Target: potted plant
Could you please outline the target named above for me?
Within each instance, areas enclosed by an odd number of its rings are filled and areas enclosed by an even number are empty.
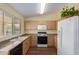
[[[67,8],[63,8],[63,10],[61,12],[61,18],[67,18],[72,16],[79,15],[79,10],[74,7],[69,7],[71,8],[65,7]]]

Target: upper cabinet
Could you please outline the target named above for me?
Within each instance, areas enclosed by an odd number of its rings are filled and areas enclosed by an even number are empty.
[[[38,25],[40,25],[47,26],[47,30],[56,30],[57,28],[57,21],[25,21],[25,30],[37,30]]]
[[[0,10],[0,39],[3,35],[3,12],[4,11]]]
[[[15,17],[13,19],[13,34],[15,35],[16,34],[20,34],[21,30],[21,28],[20,24],[21,26],[20,19]]]
[[[12,16],[6,12],[4,12],[4,35],[7,36],[12,35]]]

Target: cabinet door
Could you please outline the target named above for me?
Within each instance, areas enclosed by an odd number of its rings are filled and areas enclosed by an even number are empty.
[[[55,47],[55,35],[51,34],[49,34],[48,37],[48,47]]]
[[[23,43],[23,54],[26,54],[28,49],[28,47],[27,38]]]
[[[10,51],[10,55],[22,55],[22,43],[20,44],[14,48]]]
[[[31,47],[36,47],[37,45],[37,35],[30,35],[32,36],[31,39]]]
[[[25,55],[30,47],[30,37],[24,41],[23,44],[23,55]]]
[[[56,49],[57,47],[57,34],[54,35],[54,40],[55,44],[54,45]]]

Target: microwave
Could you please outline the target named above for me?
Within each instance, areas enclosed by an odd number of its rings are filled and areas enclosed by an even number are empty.
[[[47,30],[47,25],[38,25],[37,28],[37,30]]]

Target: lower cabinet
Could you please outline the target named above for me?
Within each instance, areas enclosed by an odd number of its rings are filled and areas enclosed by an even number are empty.
[[[47,42],[48,40],[47,44],[48,42],[48,47],[57,47],[57,36],[56,38],[57,34],[48,34],[48,38]],[[33,34],[35,35],[30,35],[32,36],[31,39],[31,47],[37,47],[38,42],[37,44],[37,42],[38,38],[37,40],[37,35]]]
[[[33,35],[27,38],[20,44],[14,48],[10,51],[10,55],[26,55],[26,54],[28,51],[30,47],[34,47],[37,46],[37,36],[35,35]],[[54,47],[52,46],[57,47],[56,43],[57,41],[56,36],[58,35],[53,34],[49,34],[48,37],[48,47]]]
[[[38,35],[35,34],[31,35],[31,47],[37,47],[37,36]]]
[[[48,34],[48,47],[56,47],[56,39],[57,41],[56,36],[58,35],[54,34]]]
[[[10,49],[9,55],[26,55],[27,52],[30,47],[31,41],[30,42],[31,36],[27,38],[23,41],[23,42],[11,50]]]
[[[57,35],[54,36],[55,42],[55,46],[57,49]]]
[[[30,41],[31,37],[27,38],[25,41],[24,39],[23,46],[23,55],[25,55],[28,51],[28,50],[30,47]]]
[[[23,51],[22,53],[22,43],[20,44],[14,48],[10,51],[10,55],[22,55]]]

